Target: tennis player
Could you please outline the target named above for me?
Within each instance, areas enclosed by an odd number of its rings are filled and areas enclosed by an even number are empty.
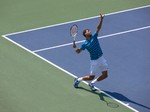
[[[108,77],[108,65],[104,57],[103,58],[103,53],[98,40],[98,34],[102,26],[103,21],[104,17],[104,15],[100,14],[100,18],[101,18],[99,22],[95,32],[94,31],[93,35],[90,29],[87,29],[83,30],[83,36],[85,37],[85,41],[81,46],[81,47],[76,49],[76,51],[78,54],[82,52],[81,51],[85,50],[85,49],[89,52],[91,60],[90,74],[89,76],[85,76],[78,78],[75,79],[74,83],[74,87],[77,88],[78,88],[79,83],[82,81],[92,81],[89,84],[90,87],[92,91],[96,91],[97,90],[95,86],[94,85],[95,83],[104,79]],[[98,74],[96,74],[96,70],[99,68],[101,72]]]

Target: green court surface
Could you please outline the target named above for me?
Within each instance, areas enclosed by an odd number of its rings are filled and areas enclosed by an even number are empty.
[[[73,82],[74,78],[44,61],[32,54],[28,52],[8,41],[1,36],[0,39],[0,112],[132,112],[134,111],[125,106],[119,103],[102,93],[98,92],[94,93],[90,91],[88,86],[82,83],[83,88],[75,89],[73,86]],[[61,23],[93,16],[99,15],[100,11],[105,14],[137,7],[144,6],[149,4],[149,0],[0,0],[0,35],[31,29]],[[110,101],[112,105],[107,105]]]

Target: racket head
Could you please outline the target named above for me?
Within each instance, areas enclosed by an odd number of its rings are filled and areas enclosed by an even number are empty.
[[[71,37],[75,38],[74,39],[74,41],[78,33],[78,26],[75,24],[73,24],[70,28],[70,33]]]

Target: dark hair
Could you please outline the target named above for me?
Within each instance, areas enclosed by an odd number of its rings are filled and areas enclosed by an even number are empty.
[[[84,28],[83,33],[84,38],[86,35],[85,36],[86,30],[90,30],[89,29],[85,29]]]

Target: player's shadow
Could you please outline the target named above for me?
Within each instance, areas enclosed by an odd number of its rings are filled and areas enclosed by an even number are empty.
[[[112,92],[103,90],[103,91],[111,96],[112,96],[117,99],[121,101],[135,104],[142,107],[150,110],[150,107],[148,107],[142,104],[136,102],[132,100],[121,94],[116,92]],[[88,89],[82,87],[78,87],[78,89],[81,89],[94,94],[98,95],[101,101],[105,102],[107,105],[108,106],[112,108],[117,108],[120,106],[116,103],[107,101],[106,98],[107,97],[109,97],[103,93],[102,93],[98,91],[94,92]]]
[[[142,104],[136,102],[132,100],[121,94],[116,92],[104,91],[105,92],[117,99],[121,101],[122,101],[135,104],[142,107],[150,110],[150,107],[148,107]]]
[[[117,102],[107,100],[107,98],[108,96],[103,93],[99,92],[100,91],[95,91],[95,92],[88,89],[81,87],[76,88],[78,89],[85,90],[86,91],[94,94],[99,96],[100,100],[104,102],[104,104],[105,102],[107,106],[111,108],[118,108],[119,106],[117,103]]]

